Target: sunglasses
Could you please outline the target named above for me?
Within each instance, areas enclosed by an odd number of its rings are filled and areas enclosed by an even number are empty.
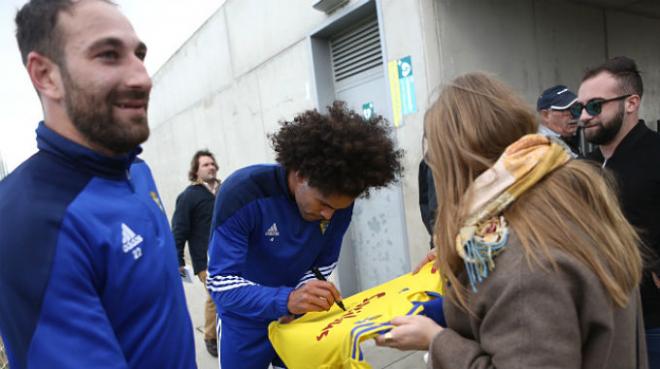
[[[610,102],[624,99],[633,95],[631,94],[624,95],[608,99],[599,98],[595,98],[590,100],[585,104],[578,102],[574,103],[569,109],[571,114],[573,118],[578,119],[581,114],[583,109],[586,109],[587,113],[592,116],[598,116],[602,111],[602,106],[606,103]]]

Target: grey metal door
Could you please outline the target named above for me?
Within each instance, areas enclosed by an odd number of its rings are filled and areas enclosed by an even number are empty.
[[[355,269],[355,276],[356,290],[363,290],[410,271],[401,184],[398,183],[387,188],[372,192],[369,198],[356,200],[352,222],[346,237],[339,266],[338,275],[343,293],[347,294],[348,287],[346,282],[342,283],[342,272],[349,272],[346,268]],[[381,76],[337,93],[337,98],[345,101],[354,109],[360,111],[364,103],[372,103],[376,114],[382,114],[387,106],[387,89],[384,78]],[[352,252],[353,260],[347,260]]]
[[[370,197],[357,199],[355,204],[353,218],[343,244],[337,275],[342,293],[348,295],[372,287],[409,271],[410,270],[402,191],[401,185],[398,183],[387,188],[371,192]],[[344,101],[353,109],[359,112],[363,110],[363,106],[372,106],[375,113],[389,118],[390,114],[388,87],[386,83],[379,33],[378,22],[374,14],[330,41],[335,98]]]

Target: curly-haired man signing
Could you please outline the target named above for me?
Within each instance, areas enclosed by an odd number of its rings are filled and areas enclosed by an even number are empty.
[[[315,279],[312,269],[317,268],[326,278],[336,265],[343,236],[351,220],[353,203],[358,196],[367,196],[370,188],[383,187],[395,181],[402,172],[401,160],[403,152],[395,148],[385,121],[380,116],[367,120],[346,108],[343,103],[335,102],[325,115],[315,111],[305,111],[289,122],[284,122],[280,130],[270,137],[278,164],[249,166],[238,170],[226,179],[216,198],[209,252],[207,287],[218,307],[218,312],[223,322],[220,356],[222,368],[266,369],[273,360],[275,365],[280,364],[267,336],[267,326],[272,320],[306,312],[327,310],[342,297],[332,283]]]

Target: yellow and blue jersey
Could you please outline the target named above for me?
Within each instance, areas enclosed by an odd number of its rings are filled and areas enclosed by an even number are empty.
[[[392,329],[391,319],[397,316],[421,314],[429,304],[433,304],[433,309],[441,309],[441,300],[442,287],[439,274],[431,272],[432,263],[428,263],[418,274],[407,274],[380,285],[354,295],[343,300],[347,311],[340,310],[335,304],[329,312],[316,312],[308,313],[292,322],[285,324],[274,322],[269,325],[269,338],[278,355],[289,369],[367,369],[371,367],[365,360],[359,344]]]

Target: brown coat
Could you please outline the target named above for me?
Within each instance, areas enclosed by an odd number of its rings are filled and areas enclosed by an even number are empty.
[[[512,236],[506,250],[495,259],[496,269],[478,288],[477,292],[468,296],[468,304],[476,316],[471,316],[445,299],[444,310],[448,328],[434,338],[430,346],[429,368],[458,369],[504,368],[509,369],[563,368],[606,369],[647,368],[645,340],[638,289],[634,290],[626,309],[616,307],[596,275],[574,258],[558,250],[551,251],[559,268],[555,272],[547,259],[541,259],[549,270],[543,270],[535,263],[531,268],[524,256],[519,242]]]

